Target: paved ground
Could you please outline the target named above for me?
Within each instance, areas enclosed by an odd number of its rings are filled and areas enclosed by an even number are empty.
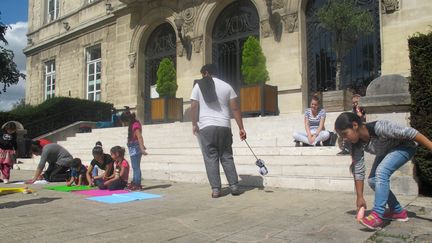
[[[275,188],[243,188],[245,193],[235,198],[229,194],[219,199],[212,199],[207,185],[155,181],[144,181],[146,192],[164,195],[162,199],[149,200],[110,205],[87,200],[82,196],[71,193],[58,192],[42,189],[41,185],[32,186],[37,192],[33,194],[12,194],[0,196],[0,236],[1,242],[179,242],[366,242],[432,242],[432,198],[400,197],[401,202],[410,210],[411,221],[405,223],[393,222],[377,233],[366,230],[354,220],[354,194],[348,193],[290,190]],[[30,178],[33,172],[15,170],[12,175],[14,180]],[[373,200],[371,195],[367,197],[369,203]],[[14,185],[5,185],[5,187],[14,187]]]

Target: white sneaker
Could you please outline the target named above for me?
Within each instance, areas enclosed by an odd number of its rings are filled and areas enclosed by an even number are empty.
[[[9,184],[9,180],[7,179],[3,179],[4,184]]]

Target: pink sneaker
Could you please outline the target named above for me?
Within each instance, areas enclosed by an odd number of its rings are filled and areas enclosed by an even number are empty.
[[[383,221],[378,215],[376,212],[372,211],[368,216],[360,220],[360,223],[370,229],[375,230],[381,229],[381,225],[382,227],[384,223]]]
[[[404,209],[399,213],[397,213],[390,211],[384,213],[383,218],[388,220],[392,220],[405,222],[409,220],[408,216],[407,211],[408,210]]]

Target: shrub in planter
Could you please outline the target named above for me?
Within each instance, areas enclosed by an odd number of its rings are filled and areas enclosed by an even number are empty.
[[[251,36],[250,35],[244,44],[242,54],[242,61],[241,70],[245,84],[249,85],[253,84],[264,83],[269,79],[268,72],[266,66],[266,60],[259,42],[255,37]]]
[[[243,77],[243,82],[248,86],[243,86],[240,91],[240,107],[243,115],[260,115],[271,114],[275,115],[278,113],[277,94],[277,86],[264,85],[269,78],[268,72],[266,66],[266,60],[259,42],[255,37],[250,36],[244,44],[242,54],[242,62],[241,69]]]
[[[157,71],[157,75],[156,90],[159,94],[160,98],[156,98],[151,100],[151,120],[153,123],[160,122],[164,122],[181,121],[183,118],[183,98],[175,98],[178,86],[176,80],[176,70],[172,61],[168,58],[163,58],[160,63]]]
[[[427,34],[417,34],[408,39],[410,61],[411,65],[411,75],[410,90],[412,102],[410,110],[411,114],[410,122],[412,127],[416,129],[427,137],[432,139],[432,110],[430,106],[432,103],[432,71],[432,31]],[[422,146],[419,146],[413,161],[415,162],[417,176],[420,180],[420,191],[423,193],[432,194],[432,153]]]
[[[178,87],[176,80],[176,70],[172,61],[168,58],[163,58],[160,63],[158,68],[157,73],[156,91],[159,93],[160,97],[175,97],[176,92]]]

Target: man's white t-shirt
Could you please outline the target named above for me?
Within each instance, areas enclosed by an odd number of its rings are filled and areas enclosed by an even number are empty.
[[[202,129],[208,126],[216,126],[231,127],[230,120],[230,107],[229,103],[231,99],[238,98],[235,92],[231,86],[225,82],[217,78],[213,77],[212,78],[214,82],[216,93],[218,98],[218,102],[214,102],[207,104],[205,101],[198,84],[193,87],[192,93],[190,99],[194,100],[199,102],[199,120],[198,125],[200,129]]]

